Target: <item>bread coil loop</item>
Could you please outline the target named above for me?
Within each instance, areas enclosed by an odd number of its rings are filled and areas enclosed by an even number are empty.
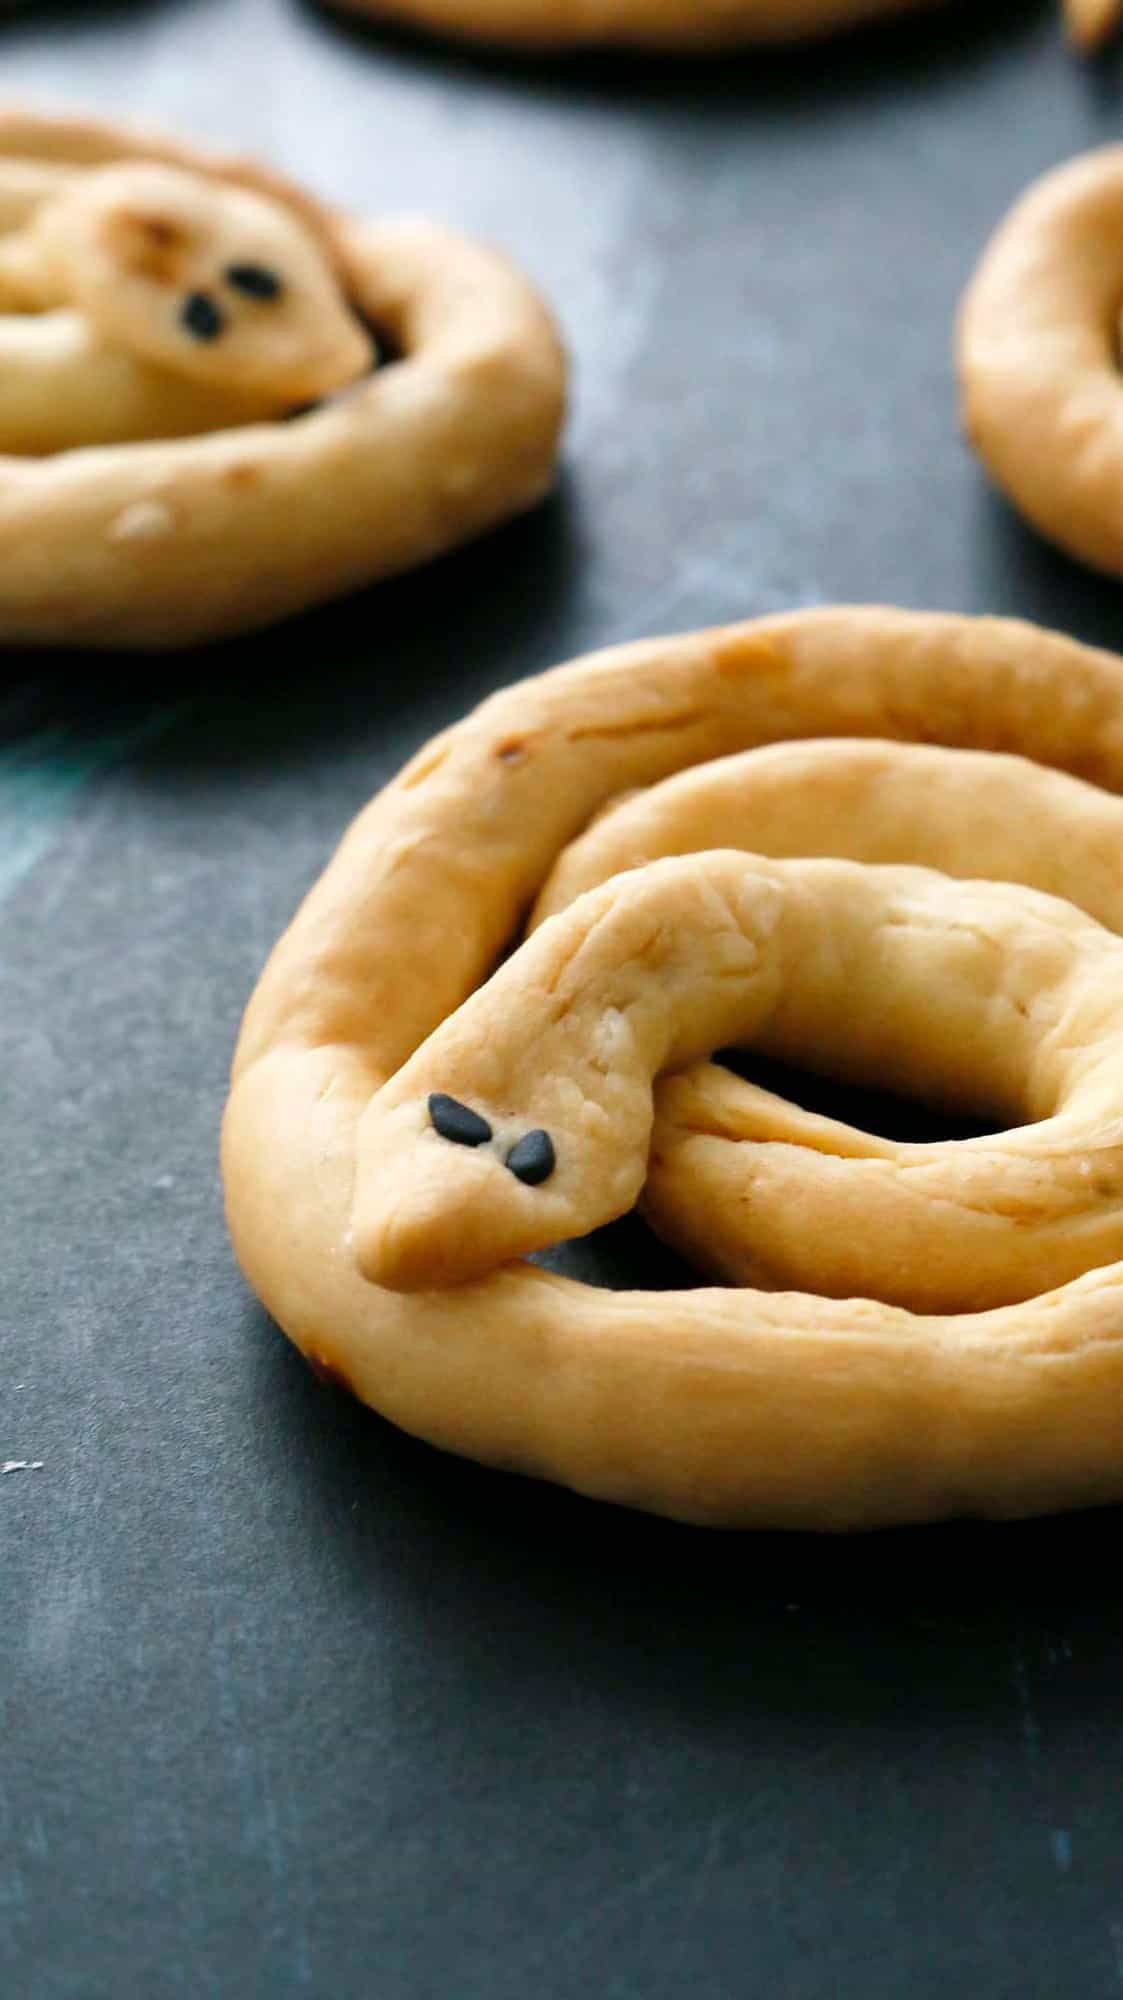
[[[1123,744],[1123,661],[1021,623],[841,607],[615,649],[507,689],[428,745],[361,815],[270,959],[244,1019],[223,1133],[229,1227],[246,1277],[296,1344],[396,1423],[442,1446],[659,1512],[721,1524],[846,1528],[970,1513],[1014,1515],[1123,1498]],[[898,1145],[786,1103],[710,1062],[729,1043],[988,1114],[1004,1128],[974,1141]],[[600,1292],[524,1261],[625,1212],[639,1198],[658,1229],[728,1287],[659,1294]]]
[[[1043,176],[1020,199],[991,238],[965,294],[958,319],[957,350],[964,428],[993,480],[1034,527],[1073,557],[1111,574],[1123,574],[1123,381],[1120,370],[1123,299],[1123,146],[1113,145],[1078,158]]]
[[[524,279],[495,254],[427,221],[359,222],[330,213],[268,170],[113,126],[14,112],[0,115],[0,640],[160,648],[251,629],[426,559],[537,501],[550,482],[564,403],[564,360],[548,314]]]

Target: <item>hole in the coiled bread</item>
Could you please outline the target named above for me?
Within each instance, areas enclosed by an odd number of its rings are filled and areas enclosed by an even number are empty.
[[[717,1063],[793,1104],[864,1131],[904,1143],[930,1143],[982,1136],[1006,1128],[994,1120],[953,1114],[892,1093],[842,1083],[764,1057],[752,1051],[726,1050],[715,1056]],[[586,1237],[572,1240],[533,1256],[529,1262],[599,1288],[668,1291],[691,1289],[714,1282],[660,1241],[638,1213],[634,1212]]]
[[[987,1116],[983,1110],[973,1114],[954,1112],[884,1090],[846,1083],[769,1059],[753,1051],[723,1050],[713,1060],[737,1075],[799,1107],[866,1132],[903,1143],[931,1143],[980,1137],[1012,1128],[1002,1120]]]
[[[660,1240],[636,1211],[582,1238],[573,1239],[528,1258],[529,1263],[602,1290],[680,1291],[694,1289],[712,1282]]]

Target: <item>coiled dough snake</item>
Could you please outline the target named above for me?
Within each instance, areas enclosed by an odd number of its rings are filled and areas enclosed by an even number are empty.
[[[225,1120],[223,1154],[230,1231],[248,1280],[299,1347],[398,1424],[444,1447],[693,1521],[838,1529],[969,1513],[1011,1515],[1123,1498],[1123,942],[1123,728],[1123,661],[1022,623],[866,608],[827,609],[614,649],[505,690],[427,746],[360,816],[271,957],[244,1019]],[[1015,1130],[940,1146],[893,1146],[757,1091],[704,1060],[731,1040],[950,1102],[979,1104]],[[740,1285],[660,1294],[602,1292],[521,1260],[624,1210],[644,1191],[655,1224]],[[548,917],[499,964],[538,896]]]

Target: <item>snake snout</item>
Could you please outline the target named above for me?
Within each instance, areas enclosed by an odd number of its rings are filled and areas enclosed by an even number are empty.
[[[442,1159],[413,1162],[408,1173],[402,1163],[385,1162],[385,1171],[374,1170],[362,1184],[356,1204],[354,1243],[360,1270],[367,1280],[401,1292],[442,1289],[484,1276],[498,1266],[557,1240],[556,1219],[542,1213],[533,1185],[523,1185],[495,1151],[483,1148],[479,1153],[460,1153],[452,1176]]]
[[[573,1233],[568,1203],[554,1176],[559,1155],[546,1129],[514,1129],[501,1120],[495,1125],[478,1108],[444,1092],[433,1092],[420,1102],[371,1107],[364,1137],[353,1215],[353,1247],[362,1275],[369,1281],[403,1293],[443,1288],[481,1277],[498,1266],[556,1242]]]

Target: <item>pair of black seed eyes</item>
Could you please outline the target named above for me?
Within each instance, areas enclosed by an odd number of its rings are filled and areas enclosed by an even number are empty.
[[[180,323],[193,338],[206,341],[218,338],[223,331],[226,316],[222,308],[209,293],[199,290],[187,294],[180,311]],[[267,266],[250,263],[241,263],[226,267],[222,274],[224,280],[230,287],[246,296],[262,302],[272,302],[279,298],[283,289],[282,279]]]
[[[445,1093],[432,1093],[428,1099],[428,1111],[433,1128],[443,1138],[457,1144],[474,1147],[488,1143],[493,1137],[491,1125],[480,1114]],[[540,1128],[527,1133],[512,1146],[505,1156],[505,1165],[524,1184],[532,1186],[542,1184],[552,1173],[556,1163],[555,1150],[549,1134]]]

